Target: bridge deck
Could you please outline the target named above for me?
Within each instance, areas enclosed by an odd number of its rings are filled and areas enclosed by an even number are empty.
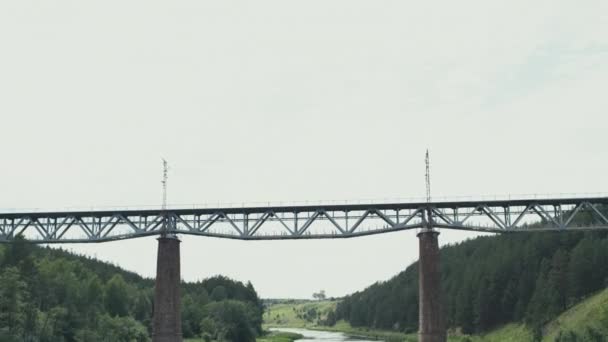
[[[497,233],[532,231],[589,229],[608,229],[608,197],[589,198],[553,198],[477,201],[393,203],[335,204],[325,205],[174,209],[117,210],[44,212],[0,213],[0,242],[9,242],[19,235],[38,243],[68,243],[99,242],[140,237],[166,233],[195,235],[247,240],[346,238],[420,228],[442,228]]]

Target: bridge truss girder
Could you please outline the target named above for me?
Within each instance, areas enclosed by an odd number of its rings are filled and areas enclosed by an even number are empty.
[[[237,208],[154,210],[134,210],[34,213],[16,213],[0,214],[0,242],[11,242],[18,234],[35,243],[69,243],[100,242],[163,234],[183,234],[246,240],[352,238],[353,237],[429,227],[495,233],[542,231],[563,231],[597,229],[608,229],[608,198],[576,198],[572,199],[556,199],[462,202],[332,205]]]

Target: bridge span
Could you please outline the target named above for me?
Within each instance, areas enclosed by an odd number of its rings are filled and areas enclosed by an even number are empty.
[[[442,202],[335,204],[325,205],[209,208],[138,210],[118,210],[0,213],[0,243],[9,242],[20,234],[33,243],[75,243],[100,242],[166,234],[183,234],[246,240],[310,239],[348,238],[412,229],[433,228],[453,229],[495,233],[587,229],[608,229],[608,218],[601,208],[608,205],[608,197],[559,198]]]
[[[158,252],[153,327],[153,342],[181,342],[180,291],[180,246],[179,235],[194,235],[210,237],[250,240],[315,239],[350,238],[419,228],[419,342],[445,342],[447,338],[441,297],[438,229],[452,229],[496,233],[511,233],[591,230],[608,229],[608,197],[578,197],[574,198],[558,198],[437,202],[337,204],[293,206],[274,206],[141,210],[108,210],[0,213],[0,243],[10,243],[21,236],[33,243],[94,243],[158,235]]]

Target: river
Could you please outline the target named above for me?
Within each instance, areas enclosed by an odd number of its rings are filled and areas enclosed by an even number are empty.
[[[305,337],[302,339],[296,340],[296,342],[312,341],[335,342],[348,342],[352,341],[361,342],[380,342],[378,341],[373,341],[351,337],[343,333],[337,332],[333,332],[310,330],[305,329],[287,328],[272,328],[269,330],[275,331],[279,331],[295,333],[303,335]]]

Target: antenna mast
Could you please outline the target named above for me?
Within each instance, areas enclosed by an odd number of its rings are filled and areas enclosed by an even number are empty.
[[[168,163],[164,158],[162,159],[163,163],[163,178],[161,182],[162,184],[163,190],[162,209],[163,211],[167,209],[167,190],[168,170]]]
[[[426,166],[426,172],[425,176],[426,180],[426,199],[427,203],[431,203],[431,193],[430,174],[430,161],[429,152],[427,148],[426,152],[426,156],[425,160]]]

